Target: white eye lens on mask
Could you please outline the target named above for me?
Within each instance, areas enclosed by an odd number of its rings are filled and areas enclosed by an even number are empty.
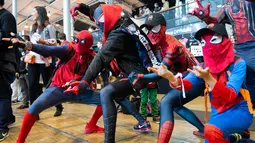
[[[200,42],[202,47],[204,47],[206,43],[206,42],[202,37]]]
[[[211,38],[210,43],[214,44],[218,44],[222,42],[223,37],[221,35],[217,34],[216,34]]]
[[[156,25],[158,26],[155,26],[150,30],[154,33],[159,33],[159,32],[161,29],[161,25]]]
[[[147,35],[149,31],[145,26],[143,29],[142,27],[142,31]]]
[[[104,23],[104,16],[105,15],[101,14],[98,20],[100,23]]]

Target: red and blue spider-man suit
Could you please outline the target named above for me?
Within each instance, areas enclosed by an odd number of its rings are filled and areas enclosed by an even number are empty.
[[[218,13],[215,17],[211,17],[210,14],[210,7],[209,3],[204,9],[202,6],[199,1],[200,0],[197,0],[198,5],[199,7],[194,10],[191,14],[196,16],[208,24],[213,23],[223,23],[227,21],[228,22],[233,26],[235,41],[235,55],[242,58],[246,63],[248,65],[247,72],[247,83],[247,87],[252,95],[252,101],[255,102],[255,88],[254,90],[255,84],[255,48],[255,0],[228,0],[224,6]]]
[[[89,89],[85,90],[84,92],[77,95],[70,93],[64,93],[65,88],[61,87],[68,82],[73,79],[77,80],[81,79],[94,56],[94,52],[90,49],[93,43],[93,39],[92,34],[85,30],[78,33],[77,37],[75,38],[74,42],[65,44],[61,46],[49,46],[38,44],[31,44],[27,43],[25,47],[31,47],[31,50],[42,55],[46,57],[50,56],[54,56],[59,58],[62,62],[56,71],[52,79],[50,86],[38,97],[25,114],[24,118],[17,142],[18,143],[24,143],[27,136],[33,125],[37,119],[37,115],[47,108],[51,107],[60,103],[69,101],[80,102],[86,104],[90,104],[101,105],[100,101],[100,97],[99,93]],[[104,132],[104,129],[95,125],[102,114],[102,110],[101,106],[98,106],[91,120],[87,125],[85,131],[86,133],[93,132]]]
[[[163,64],[167,66],[169,70],[176,73],[180,72],[181,73],[186,74],[187,69],[192,67],[198,63],[196,60],[177,39],[170,35],[165,34],[166,30],[166,23],[165,19],[160,13],[155,13],[148,16],[144,24],[140,28],[145,31],[148,37],[154,46],[152,50],[160,61]],[[160,105],[160,127],[158,143],[162,143],[169,142],[174,126],[174,111],[182,117],[187,121],[197,127],[200,133],[203,134],[204,130],[204,126],[195,115],[194,113],[185,107],[183,105],[194,99],[203,93],[203,86],[198,84],[191,92],[187,93],[186,99],[183,97],[180,91],[172,89],[162,98]],[[157,81],[161,78],[155,73],[145,74],[146,75],[133,73],[129,75],[129,79],[135,88],[143,88],[143,85],[149,82]],[[153,66],[147,63],[145,54],[142,59],[145,66]],[[160,26],[160,30],[153,30]]]
[[[212,111],[211,117],[209,121],[205,126],[204,130],[206,139],[205,142],[214,143],[229,143],[228,136],[231,134],[236,133],[240,133],[249,128],[252,123],[252,119],[253,117],[250,113],[248,109],[247,102],[243,100],[243,96],[240,94],[240,90],[244,83],[246,75],[246,65],[244,60],[240,59],[236,61],[234,59],[234,53],[233,46],[231,42],[227,37],[227,35],[222,35],[211,30],[207,28],[198,31],[195,37],[201,41],[203,48],[204,63],[204,67],[209,67],[210,72],[217,81],[214,87],[209,87],[209,95]],[[188,92],[194,88],[197,83],[205,83],[204,80],[198,77],[191,73],[189,73],[183,81],[186,92]],[[231,71],[230,75],[227,74],[227,71]]]

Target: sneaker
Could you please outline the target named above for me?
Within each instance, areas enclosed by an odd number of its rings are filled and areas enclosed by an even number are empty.
[[[87,123],[85,127],[85,131],[84,129],[85,134],[96,133],[104,133],[104,128],[100,127],[96,125],[95,126],[91,126]]]
[[[151,126],[149,122],[150,121],[146,121],[142,123],[138,123],[138,124],[134,126],[134,130],[142,132],[147,132],[151,130]]]
[[[55,117],[61,116],[62,114],[63,108],[57,108],[55,113],[54,116]]]
[[[160,123],[160,117],[158,115],[154,115],[156,116],[153,116],[153,121],[158,124]]]
[[[4,140],[9,136],[9,132],[7,131],[1,130],[0,133],[0,142]]]
[[[29,107],[29,105],[25,104],[23,104],[18,107],[16,108],[19,109],[24,109]]]
[[[205,138],[204,133],[202,133],[198,131],[193,131],[193,135],[194,135],[200,138],[204,139]]]

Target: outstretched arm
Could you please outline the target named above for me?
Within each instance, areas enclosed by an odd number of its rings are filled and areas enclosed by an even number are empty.
[[[70,47],[69,49],[67,44],[60,46],[48,46],[40,44],[32,44],[32,48],[31,51],[35,52],[45,57],[50,57],[48,56],[56,57],[60,59],[63,59],[68,53],[71,49]]]
[[[203,21],[207,24],[216,23],[220,23],[222,22],[227,18],[225,13],[224,8],[221,8],[218,13],[214,17],[210,16],[210,3],[207,4],[205,9],[200,2],[200,0],[196,0],[196,2],[198,6],[198,8],[195,8],[193,11],[188,14],[193,15],[197,17]]]
[[[14,45],[9,47],[9,48],[13,48],[13,46],[21,48],[26,50],[30,50],[39,54],[43,56],[47,57],[51,56],[60,58],[61,59],[65,57],[71,49],[72,48],[69,48],[67,44],[66,44],[62,46],[48,46],[40,44],[32,44],[32,42],[24,42],[19,40],[19,38],[2,38],[3,41],[7,41],[12,43]]]

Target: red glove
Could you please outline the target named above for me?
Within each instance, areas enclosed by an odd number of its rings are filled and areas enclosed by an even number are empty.
[[[69,86],[70,87],[63,92],[66,93],[74,93],[76,95],[83,93],[89,86],[89,85],[85,80],[79,81],[78,81],[72,80],[74,81],[70,81]]]
[[[196,8],[191,12],[188,13],[188,14],[196,16],[200,19],[203,20],[201,19],[208,18],[210,15],[210,4],[209,2],[206,6],[206,8],[205,8],[201,5],[200,0],[196,0],[196,2],[198,6],[198,8]]]
[[[77,9],[81,7],[79,6],[81,5],[77,4],[75,5],[70,9],[70,13],[73,19],[74,20],[75,20],[75,16],[76,16],[80,13],[77,12]]]

